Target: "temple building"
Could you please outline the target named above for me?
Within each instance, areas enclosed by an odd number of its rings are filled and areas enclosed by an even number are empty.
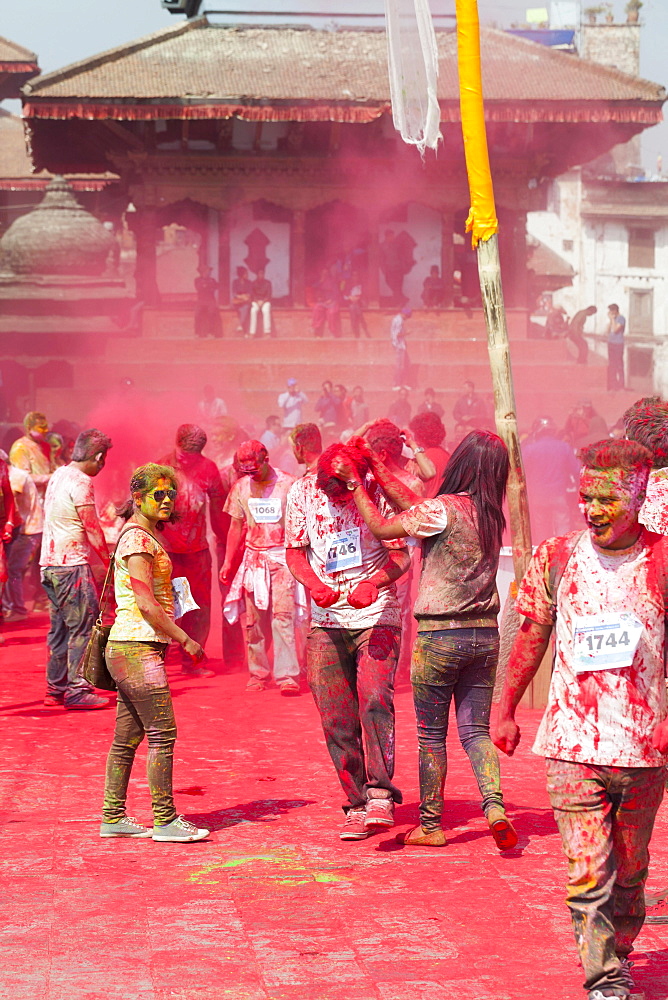
[[[401,292],[418,306],[423,281],[435,263],[443,273],[445,308],[476,295],[475,260],[463,237],[468,204],[459,115],[455,32],[438,31],[443,142],[436,156],[428,155],[423,165],[416,150],[405,147],[391,125],[384,31],[362,30],[323,31],[305,27],[233,27],[210,23],[202,16],[31,81],[24,89],[24,106],[35,168],[61,173],[110,171],[118,175],[133,210],[131,221],[137,240],[137,297],[148,306],[191,293],[197,265],[209,265],[220,282],[220,303],[228,302],[235,266],[264,267],[279,305],[304,306],[323,266],[352,253],[363,275],[369,305],[389,305],[400,273]],[[664,91],[657,85],[487,27],[481,32],[485,95],[507,305],[520,310],[528,307],[526,213],[543,207],[548,180],[602,154],[660,120]],[[168,268],[160,237],[170,223],[194,233],[190,267]]]
[[[401,141],[392,124],[384,31],[364,28],[224,25],[199,16],[30,81],[23,88],[23,114],[35,178],[66,174],[79,200],[113,230],[121,247],[117,271],[136,298],[131,320],[111,330],[107,316],[82,333],[83,317],[72,317],[43,336],[6,316],[1,325],[14,362],[31,370],[57,355],[69,365],[69,381],[14,398],[13,415],[24,405],[85,420],[105,388],[132,381],[137,391],[151,395],[189,393],[195,401],[205,383],[218,378],[233,411],[253,425],[275,410],[277,394],[295,373],[308,396],[307,420],[324,374],[349,388],[361,382],[373,413],[386,413],[392,376],[389,324],[398,302],[408,300],[414,311],[411,328],[412,385],[436,385],[448,415],[466,377],[487,395],[491,387],[475,255],[464,232],[469,199],[461,136],[455,31],[437,28],[442,144],[424,157]],[[520,419],[527,428],[538,412],[562,413],[586,394],[611,421],[624,400],[606,398],[604,364],[596,357],[586,371],[577,371],[565,343],[527,340],[531,307],[542,291],[569,287],[576,276],[560,245],[527,237],[527,215],[545,209],[553,179],[624,144],[660,120],[665,91],[659,85],[500,30],[483,27],[481,41],[489,146],[500,227],[499,241]],[[346,314],[341,324],[344,340],[312,341],[311,308],[325,269],[357,277],[361,284],[371,339],[354,340]],[[240,265],[271,280],[276,337],[249,345],[239,335],[231,303],[233,279]],[[194,336],[195,279],[208,266],[217,282],[224,342]],[[435,267],[441,285],[436,308],[423,309],[423,283]],[[83,180],[98,177],[102,185],[95,193]]]

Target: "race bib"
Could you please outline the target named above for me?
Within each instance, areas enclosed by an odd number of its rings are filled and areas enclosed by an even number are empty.
[[[576,673],[626,667],[632,664],[644,627],[642,623],[632,613],[603,613],[595,615],[574,616],[574,661]]]
[[[249,509],[256,523],[276,523],[280,521],[282,510],[282,505],[280,497],[264,499],[254,498],[249,498],[248,503]]]
[[[331,536],[329,543],[326,558],[325,569],[328,574],[336,573],[346,569],[362,566],[362,556],[360,534],[360,528],[352,528]]]

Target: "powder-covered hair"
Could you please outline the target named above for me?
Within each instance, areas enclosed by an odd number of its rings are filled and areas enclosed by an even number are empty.
[[[446,435],[446,430],[442,420],[436,413],[428,411],[414,417],[409,426],[419,446],[425,448],[440,447]]]
[[[138,493],[142,498],[153,490],[161,479],[168,479],[172,484],[172,488],[178,489],[176,474],[172,467],[153,463],[148,463],[134,470],[130,483],[130,495],[122,504],[116,505],[116,515],[127,521],[135,511],[135,497]],[[166,523],[174,523],[178,518],[174,510]],[[162,530],[165,522],[158,522],[157,526],[158,530]]]
[[[38,411],[30,411],[25,416],[23,422],[23,426],[28,433],[35,425],[40,424],[47,423],[46,415]]]
[[[181,424],[177,430],[176,439],[177,445],[184,451],[190,453],[201,453],[207,442],[207,436],[205,431],[197,425],[191,424]]]
[[[244,442],[239,446],[236,452],[239,463],[244,464],[254,460],[261,462],[268,458],[268,451],[265,445],[260,441],[256,439],[252,439]]]
[[[312,423],[302,423],[295,426],[290,435],[290,439],[295,446],[300,447],[306,451],[314,453],[322,451],[322,439],[320,430],[316,424]]]
[[[343,499],[351,496],[344,482],[333,473],[332,466],[333,461],[336,457],[341,456],[349,461],[355,470],[359,481],[363,481],[368,471],[368,465],[367,461],[356,448],[345,445],[340,442],[333,442],[320,456],[317,464],[316,485],[331,499]]]
[[[629,478],[633,480],[633,485],[637,488],[645,490],[653,458],[651,451],[636,441],[604,439],[593,443],[580,450],[578,454],[584,469],[599,471],[620,470]]]
[[[379,419],[369,427],[364,436],[373,452],[386,451],[392,461],[398,462],[401,457],[404,443],[399,427],[388,419]]]
[[[107,435],[95,428],[92,428],[81,432],[76,439],[72,453],[72,461],[77,462],[87,461],[91,459],[96,455],[100,453],[106,453],[112,446],[112,441]]]
[[[663,401],[657,396],[641,398],[625,411],[623,418],[626,436],[630,440],[642,445],[653,453],[653,468],[663,468],[668,466],[668,403]]]
[[[451,456],[444,473],[444,479],[438,494],[451,494],[465,493],[471,497],[476,511],[478,533],[484,561],[491,564],[497,560],[506,523],[503,508],[509,470],[509,458],[506,446],[500,437],[490,431],[474,430],[464,437]],[[423,543],[428,551],[430,539]]]

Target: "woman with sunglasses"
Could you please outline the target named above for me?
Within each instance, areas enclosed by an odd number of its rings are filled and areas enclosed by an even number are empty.
[[[135,837],[167,842],[190,842],[204,839],[209,833],[177,815],[172,794],[172,771],[176,726],[164,662],[167,649],[172,640],[179,642],[197,663],[202,657],[204,650],[175,623],[170,558],[159,539],[159,532],[174,516],[174,502],[177,490],[175,473],[172,468],[151,463],[136,469],[130,482],[130,497],[117,511],[127,522],[121,533],[114,558],[116,614],[106,649],[106,664],[118,688],[116,728],[107,761],[101,837]],[[148,740],[147,772],[154,817],[153,830],[145,827],[125,813],[128,784],[136,750],[146,734]]]

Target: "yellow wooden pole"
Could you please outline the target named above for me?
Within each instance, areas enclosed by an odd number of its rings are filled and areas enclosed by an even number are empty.
[[[510,458],[510,474],[508,488],[508,505],[515,577],[518,584],[525,572],[531,555],[531,532],[524,473],[519,442],[514,391],[498,249],[498,228],[487,142],[482,83],[479,22],[477,0],[456,0],[459,84],[462,128],[471,205],[466,227],[471,233],[473,246],[477,248],[478,269],[488,338],[488,348],[493,383],[497,432],[507,445]]]

